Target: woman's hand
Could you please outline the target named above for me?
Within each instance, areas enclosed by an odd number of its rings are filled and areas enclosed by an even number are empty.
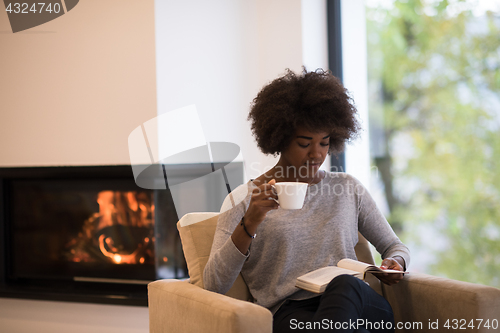
[[[269,183],[265,183],[261,185],[254,189],[251,198],[247,211],[244,216],[245,222],[246,227],[253,230],[264,220],[266,215],[270,210],[276,209],[280,206],[277,201],[277,195],[273,187],[276,182],[273,178]]]
[[[276,184],[274,179],[267,183],[263,184],[254,189],[250,201],[248,208],[243,218],[244,228],[241,224],[238,224],[231,237],[235,245],[242,254],[248,253],[249,246],[253,238],[252,235],[256,234],[258,225],[264,220],[266,215],[270,210],[276,209],[280,206],[277,202],[277,195],[274,190],[272,185]]]
[[[403,279],[404,275],[405,274],[385,273],[380,273],[375,275],[378,279],[384,283],[389,285],[393,285],[397,283]],[[396,270],[404,272],[404,270],[401,264],[394,258],[387,258],[382,261],[380,268],[384,270],[387,269]]]

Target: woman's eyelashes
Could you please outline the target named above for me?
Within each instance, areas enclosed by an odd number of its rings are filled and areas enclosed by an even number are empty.
[[[298,143],[299,146],[303,148],[306,148],[310,146],[310,144],[302,144]],[[328,147],[329,145],[329,143],[321,143],[319,144],[323,147]]]

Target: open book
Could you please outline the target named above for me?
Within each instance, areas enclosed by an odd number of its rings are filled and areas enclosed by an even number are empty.
[[[355,276],[362,280],[364,280],[366,273],[377,273],[406,274],[408,273],[396,270],[384,270],[376,266],[350,259],[343,259],[338,262],[337,266],[329,266],[318,269],[301,276],[297,278],[296,287],[316,293],[323,293],[330,281],[338,275],[347,274]]]

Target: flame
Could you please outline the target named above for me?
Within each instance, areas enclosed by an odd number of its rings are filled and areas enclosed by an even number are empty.
[[[109,251],[106,247],[105,243],[110,242],[112,245],[112,240],[104,235],[99,236],[99,248],[103,254],[117,264],[125,263],[128,264],[135,264],[139,262],[142,264],[145,261],[143,257],[137,258],[138,254],[143,247],[140,243],[137,248],[133,253],[129,254],[119,254],[115,252]],[[142,258],[142,263],[141,261]]]
[[[144,191],[140,192],[132,191],[125,192],[121,191],[100,191],[97,196],[97,203],[99,207],[99,212],[93,214],[85,221],[81,231],[75,238],[70,240],[67,245],[68,250],[67,255],[72,262],[90,262],[98,260],[98,251],[102,252],[102,257],[116,264],[142,264],[154,262],[153,246],[154,242],[154,206],[152,193]],[[127,229],[125,237],[112,238],[116,235],[118,229],[118,236],[123,236],[120,232]],[[136,238],[136,233],[143,234],[142,238]]]

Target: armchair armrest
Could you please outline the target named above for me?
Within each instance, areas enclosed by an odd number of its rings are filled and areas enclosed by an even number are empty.
[[[269,310],[261,306],[245,301],[238,300],[227,296],[208,291],[184,281],[172,280],[159,280],[148,284],[150,327],[150,333],[177,332],[215,332],[219,333],[248,332],[254,332],[271,333],[273,317]]]
[[[467,332],[492,332],[491,326],[489,330],[484,325],[488,318],[490,326],[493,319],[500,323],[500,289],[482,285],[417,273],[412,273],[405,276],[401,282],[392,286],[383,285],[384,295],[393,308],[395,316],[395,322],[412,323],[423,323],[419,330],[416,326],[404,332],[429,332],[452,331],[444,326],[447,320],[451,328],[454,324],[453,319],[457,320],[458,329],[463,323]],[[439,326],[437,330],[429,328],[429,323],[435,323],[437,319]],[[472,320],[474,328],[470,326]]]

